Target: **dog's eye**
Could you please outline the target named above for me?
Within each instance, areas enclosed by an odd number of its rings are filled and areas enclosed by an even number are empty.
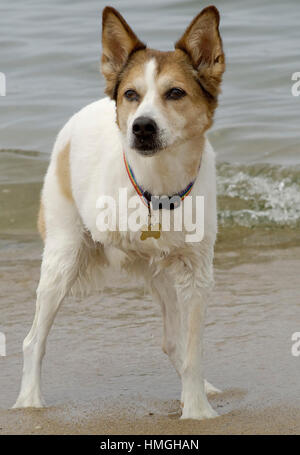
[[[171,89],[167,91],[165,95],[166,99],[171,100],[177,100],[185,96],[186,94],[186,93],[183,89],[179,88],[171,88]]]
[[[139,100],[139,96],[137,92],[134,90],[131,89],[127,90],[124,94],[125,98],[130,101],[137,101]]]

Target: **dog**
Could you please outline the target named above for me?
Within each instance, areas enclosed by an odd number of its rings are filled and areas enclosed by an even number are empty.
[[[37,291],[36,312],[32,327],[23,344],[24,359],[22,384],[15,408],[44,406],[41,390],[41,368],[47,337],[57,312],[65,296],[79,283],[81,288],[88,287],[92,279],[101,282],[101,272],[110,265],[142,277],[153,297],[161,306],[164,326],[163,351],[168,355],[182,381],[181,406],[181,419],[204,419],[218,416],[207,399],[207,394],[219,391],[203,377],[202,344],[206,309],[213,282],[213,257],[217,228],[215,159],[213,150],[206,136],[206,131],[211,127],[225,67],[225,59],[219,29],[219,12],[213,5],[202,10],[192,21],[172,51],[164,52],[148,48],[136,35],[118,11],[111,7],[103,9],[102,38],[102,70],[106,83],[106,97],[87,106],[73,116],[58,134],[43,185],[38,223],[39,231],[44,241],[44,247],[40,279]],[[201,241],[185,242],[186,229],[163,231],[159,223],[154,227],[151,218],[152,197],[164,195],[169,199],[175,195],[181,208],[187,204],[185,197],[188,192],[192,200],[201,195],[205,203],[204,234]],[[118,192],[120,188],[126,189],[130,197],[136,196],[141,202],[148,224],[140,229],[100,229],[98,196],[110,196],[119,206]],[[177,213],[178,207],[163,208],[159,205],[157,212]]]

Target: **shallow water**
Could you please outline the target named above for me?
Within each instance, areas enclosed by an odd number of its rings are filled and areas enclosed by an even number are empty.
[[[226,391],[236,391],[238,399],[220,408],[218,412],[226,413],[242,406],[262,406],[283,401],[299,406],[299,384],[300,360],[291,355],[291,334],[300,330],[299,282],[300,157],[299,125],[300,97],[291,96],[292,73],[299,71],[300,5],[297,0],[279,1],[252,1],[216,0],[222,19],[221,28],[227,59],[227,70],[214,125],[209,135],[218,157],[218,198],[220,231],[216,259],[216,287],[208,315],[206,335],[206,362],[208,379]],[[52,144],[59,129],[69,116],[88,103],[103,96],[104,81],[99,74],[101,10],[106,3],[93,0],[84,1],[54,0],[47,3],[35,0],[25,2],[2,0],[0,7],[1,25],[0,69],[7,76],[7,96],[0,99],[0,329],[7,336],[7,357],[0,357],[0,408],[9,407],[16,398],[21,376],[21,344],[32,322],[42,248],[36,233],[36,216],[42,179],[46,169]],[[160,311],[140,289],[131,285],[104,291],[103,295],[81,300],[69,299],[63,306],[50,337],[44,371],[46,400],[52,405],[87,402],[89,407],[105,399],[120,400],[132,399],[141,404],[141,409],[152,408],[158,413],[164,412],[163,400],[178,399],[180,387],[176,374],[160,349],[162,325]],[[149,3],[124,0],[114,2],[143,40],[153,46],[166,51],[180,35],[190,20],[208,2],[156,0]]]
[[[300,97],[292,97],[292,73],[299,71],[300,7],[298,0],[273,1],[271,9],[268,1],[244,1],[237,9],[235,0],[215,0],[222,17],[221,28],[227,61],[222,93],[213,128],[209,134],[220,164],[219,194],[226,199],[221,205],[220,222],[252,226],[264,224],[290,224],[296,227],[299,219],[300,143],[299,125]],[[28,1],[26,9],[19,0],[13,2],[2,0],[0,7],[0,14],[4,19],[2,27],[0,71],[7,75],[7,95],[0,98],[0,150],[22,150],[18,153],[2,151],[0,155],[0,197],[1,217],[0,232],[16,228],[23,230],[29,227],[38,188],[37,182],[41,182],[56,134],[69,117],[85,105],[103,96],[104,82],[99,72],[101,17],[101,10],[105,4],[95,0],[81,2],[54,0],[47,4],[38,0]],[[157,1],[140,4],[132,0],[113,3],[126,17],[143,40],[153,47],[165,50],[170,49],[190,20],[208,2],[186,1]]]
[[[242,409],[262,409],[282,403],[300,408],[299,357],[292,357],[292,334],[299,330],[298,272],[300,252],[299,248],[275,249],[248,248],[242,247],[228,251],[216,250],[216,287],[209,306],[205,337],[205,365],[207,378],[225,392],[213,400],[214,405],[221,415]],[[69,298],[61,308],[49,338],[47,353],[44,364],[44,393],[47,403],[55,409],[70,405],[70,412],[82,417],[83,410],[108,408],[112,412],[111,404],[115,402],[124,411],[130,402],[138,416],[146,415],[150,411],[159,416],[171,412],[179,413],[179,404],[180,384],[177,375],[161,349],[162,322],[159,308],[139,288],[129,285],[113,289],[107,288],[101,296],[95,295],[85,299]],[[7,357],[0,359],[1,370],[0,383],[2,409],[11,406],[17,395],[21,373],[22,356],[20,350],[22,340],[30,328],[34,310],[33,302],[39,271],[41,245],[28,239],[27,247],[15,242],[1,256],[0,270],[1,278],[1,303],[3,308],[5,302],[5,330],[7,338]],[[15,253],[11,259],[11,250]]]

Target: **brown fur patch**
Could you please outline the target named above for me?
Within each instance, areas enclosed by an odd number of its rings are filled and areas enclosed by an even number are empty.
[[[123,72],[118,91],[117,106],[117,122],[121,131],[126,135],[128,116],[134,112],[142,101],[144,94],[138,90],[140,97],[139,102],[129,103],[124,96],[124,92],[130,88],[136,89],[134,82],[139,76],[143,76],[146,64],[153,58],[156,63],[156,77],[159,96],[156,102],[160,104],[159,108],[163,115],[171,121],[181,117],[185,119],[185,125],[182,131],[180,143],[190,143],[189,152],[184,158],[182,164],[184,169],[191,179],[195,178],[200,164],[204,141],[204,132],[212,126],[214,112],[217,106],[217,97],[207,97],[198,81],[198,75],[188,54],[179,49],[168,52],[147,49],[136,52],[131,58]],[[168,101],[165,96],[166,91],[174,86],[183,88],[188,95],[177,101]],[[157,172],[166,179],[170,178],[171,169],[164,168],[163,161],[158,158],[156,162],[158,167]],[[170,147],[166,147],[165,153],[172,153],[174,142]]]
[[[70,164],[70,144],[68,143],[59,153],[57,157],[56,169],[56,173],[61,190],[64,196],[71,201],[73,201],[73,197],[71,187]]]
[[[203,10],[191,23],[182,37],[175,45],[175,50],[166,52],[145,48],[138,46],[129,51],[137,38],[123,23],[121,19],[117,26],[119,32],[114,34],[114,38],[121,41],[125,28],[127,34],[122,43],[118,43],[119,47],[123,45],[128,49],[122,55],[123,59],[127,57],[114,73],[109,64],[122,57],[118,52],[106,62],[109,72],[105,74],[109,96],[115,99],[117,106],[117,123],[122,134],[126,137],[128,125],[128,117],[135,114],[146,93],[143,81],[146,64],[151,60],[155,59],[157,96],[155,100],[156,107],[168,121],[170,134],[174,133],[175,139],[164,145],[164,154],[172,154],[178,145],[186,146],[187,153],[182,156],[182,165],[188,175],[192,179],[196,176],[201,160],[204,143],[204,134],[212,125],[214,113],[218,103],[218,96],[225,66],[225,59],[222,47],[222,42],[219,32],[219,13],[215,7],[208,7]],[[163,158],[158,155],[155,161],[158,168],[157,172],[167,180],[172,172]],[[180,88],[186,92],[185,96],[177,100],[170,101],[166,93],[174,87]],[[131,103],[124,95],[129,88],[138,92],[138,99]],[[111,30],[111,17],[106,28]],[[113,27],[116,27],[116,17],[113,17]],[[110,53],[117,43],[110,47]],[[175,135],[175,128],[181,132]],[[112,45],[112,37],[108,36],[110,42]]]
[[[38,220],[37,222],[38,230],[42,239],[45,241],[46,235],[46,227],[44,211],[44,206],[41,200],[38,216]]]
[[[129,57],[134,51],[146,48],[145,44],[141,42],[118,11],[111,7],[107,7],[103,10],[102,27],[102,43],[103,51],[101,63],[102,72],[106,80],[106,94],[112,98],[114,98],[119,79],[120,73],[126,64]]]
[[[161,95],[161,109],[168,118],[172,114],[172,110],[185,117],[186,124],[184,141],[197,136],[200,137],[212,125],[213,115],[217,105],[217,96],[209,98],[199,83],[198,73],[194,68],[191,60],[188,54],[178,48],[174,51],[164,52],[151,49],[145,49],[137,52],[133,55],[122,73],[122,76],[118,91],[117,106],[117,122],[121,130],[125,131],[127,120],[127,116],[138,107],[137,103],[128,103],[124,98],[124,91],[131,87],[132,82],[140,73],[142,74],[146,63],[154,57],[157,67],[157,78],[164,76],[170,79],[169,88],[176,86],[180,86],[189,94],[178,102],[168,102],[164,97],[164,93],[167,89],[166,86]],[[200,121],[206,114],[205,126],[202,119],[200,126]],[[140,101],[141,103],[143,98],[141,95]]]
[[[219,31],[220,16],[217,8],[213,6],[205,8],[196,16],[180,39],[175,45],[175,49],[179,49],[188,54],[198,75],[198,80],[204,90],[206,90],[208,95],[215,97],[219,94],[223,73],[225,70],[225,57],[223,52],[222,41]]]
[[[225,60],[219,28],[220,17],[217,8],[211,6],[204,9],[196,16],[180,39],[175,43],[175,52],[163,52],[146,48],[144,44],[140,41],[119,13],[112,8],[105,8],[103,15],[103,45],[102,70],[107,82],[106,93],[117,101],[118,90],[120,85],[133,66],[141,65],[151,58],[155,58],[158,65],[158,73],[161,69],[161,65],[170,67],[176,62],[185,66],[189,65],[194,70],[193,75],[202,92],[215,109],[223,73],[225,69]],[[185,60],[182,54],[185,54]]]

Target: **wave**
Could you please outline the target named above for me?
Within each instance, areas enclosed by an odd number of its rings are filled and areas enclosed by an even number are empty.
[[[289,167],[276,165],[264,164],[245,165],[245,164],[220,163],[217,167],[218,210],[219,223],[227,227],[235,225],[251,228],[258,227],[277,227],[288,226],[291,228],[296,228],[300,226],[300,165]]]
[[[300,165],[288,166],[283,166],[267,164],[237,164],[222,162],[217,165],[218,215],[220,227],[273,228],[288,227],[294,229],[300,228]],[[5,227],[6,233],[8,228],[22,230],[23,224],[34,229],[40,189],[43,177],[47,167],[47,155],[37,152],[14,150],[0,150],[1,171],[0,176],[0,197],[1,215],[0,230]]]

